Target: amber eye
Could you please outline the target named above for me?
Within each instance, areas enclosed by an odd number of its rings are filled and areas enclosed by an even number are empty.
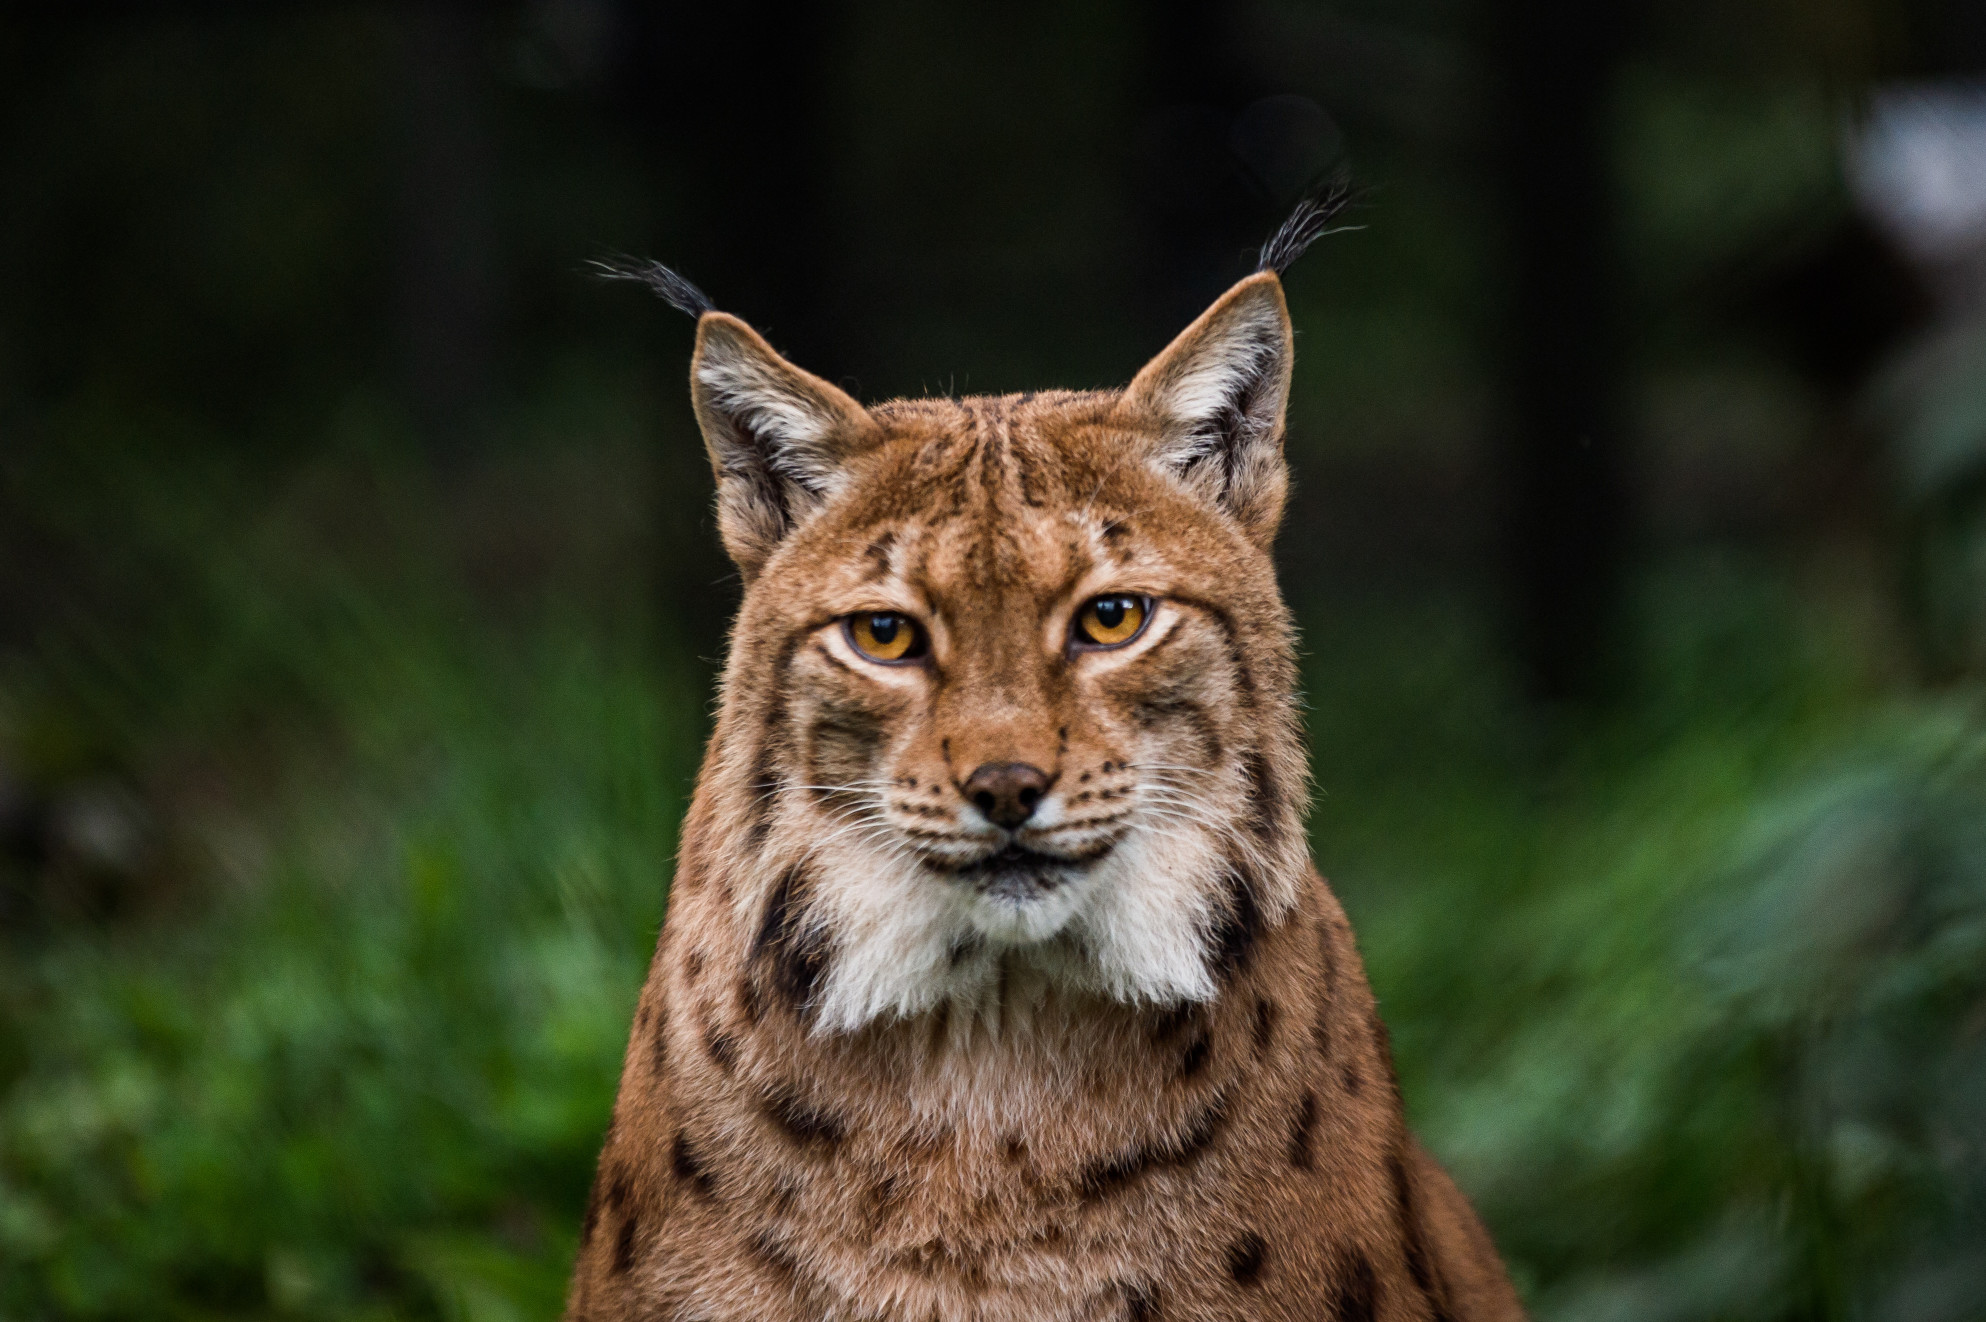
[[[926,649],[924,637],[916,623],[907,616],[891,612],[868,612],[847,617],[845,624],[850,642],[860,654],[871,660],[888,663],[908,660],[922,655]]]
[[[1078,643],[1099,647],[1114,647],[1129,642],[1140,633],[1150,612],[1148,598],[1124,594],[1110,594],[1094,598],[1085,603],[1077,614],[1074,627],[1075,639]]]

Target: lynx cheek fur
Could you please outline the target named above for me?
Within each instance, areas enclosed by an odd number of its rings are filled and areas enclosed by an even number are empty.
[[[690,811],[667,921],[640,1001],[568,1299],[568,1319],[696,1320],[1507,1319],[1523,1313],[1470,1206],[1406,1130],[1386,1038],[1342,909],[1309,862],[1301,824],[1308,788],[1293,699],[1292,633],[1268,556],[1288,482],[1280,449],[1292,336],[1277,273],[1266,269],[1232,288],[1122,391],[893,402],[867,407],[780,359],[757,334],[678,283],[661,291],[701,314],[691,384],[717,479],[722,538],[746,579],[713,738]]]

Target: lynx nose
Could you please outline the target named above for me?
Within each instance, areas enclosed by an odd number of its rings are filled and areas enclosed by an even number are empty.
[[[962,792],[988,820],[999,826],[1010,830],[1018,827],[1032,815],[1051,782],[1049,774],[1030,764],[1013,762],[985,763],[971,773],[961,787]]]

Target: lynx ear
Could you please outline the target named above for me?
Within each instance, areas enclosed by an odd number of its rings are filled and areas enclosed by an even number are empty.
[[[1146,458],[1152,466],[1181,481],[1235,517],[1258,545],[1271,542],[1281,517],[1288,481],[1282,450],[1285,410],[1293,359],[1292,331],[1279,278],[1265,269],[1233,286],[1138,374],[1125,392],[1124,403],[1155,436]]]
[[[691,373],[694,407],[717,478],[720,531],[727,551],[749,582],[784,537],[838,489],[846,462],[873,444],[876,428],[872,419],[854,399],[831,384],[790,364],[744,321],[724,313],[707,312],[700,317]]]

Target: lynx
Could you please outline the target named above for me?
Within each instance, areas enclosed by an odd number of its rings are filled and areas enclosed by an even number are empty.
[[[1294,346],[1279,273],[1318,225],[1314,210],[1122,390],[861,403],[782,359],[760,335],[664,268],[628,269],[698,318],[692,401],[716,474],[720,535],[745,580],[712,737],[686,824],[666,921],[637,1009],[565,1311],[574,1322],[865,1319],[1006,1322],[1094,1319],[1516,1319],[1524,1316],[1491,1242],[1464,1197],[1406,1129],[1388,1044],[1344,912],[1306,854],[1307,771],[1296,711],[1292,629],[1269,558],[1288,483],[1281,441]]]

